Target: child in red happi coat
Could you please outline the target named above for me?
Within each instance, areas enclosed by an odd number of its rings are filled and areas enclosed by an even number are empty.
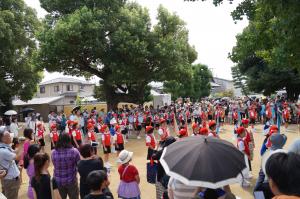
[[[285,130],[287,133],[289,124],[290,118],[290,111],[288,105],[288,104],[286,101],[283,106],[284,107],[283,111],[282,115],[283,113],[284,124]]]
[[[87,138],[89,142],[91,142],[92,147],[95,155],[96,153],[97,155],[97,146],[98,146],[96,134],[94,131],[95,127],[93,123],[88,123],[87,126],[87,132],[88,130],[87,135],[88,135]]]
[[[255,144],[254,141],[254,137],[252,131],[247,129],[249,126],[249,120],[247,119],[242,119],[242,125],[245,129],[245,142],[247,142],[247,146],[248,146],[250,152],[249,161],[249,166],[250,170],[248,178],[252,178],[251,170],[252,171],[251,165],[251,161],[253,160]]]
[[[124,138],[120,130],[120,126],[118,125],[116,125],[115,128],[115,132],[116,132],[114,136],[115,145],[115,149],[117,152],[117,158],[118,156],[123,149],[124,151]]]
[[[156,145],[157,143],[154,135],[153,134],[154,128],[151,126],[146,126],[146,146],[148,147],[147,160],[149,160],[153,157],[152,156],[156,149]]]
[[[251,123],[252,132],[256,132],[255,128],[254,127],[257,117],[257,113],[254,106],[252,106],[249,111],[250,125]]]
[[[81,134],[80,127],[77,121],[73,121],[72,137],[72,141],[73,145],[75,148],[79,148],[81,146],[82,142],[82,136]]]
[[[192,130],[193,132],[191,136],[195,136],[198,135],[199,127],[197,123],[193,123],[192,126]]]
[[[208,136],[210,137],[214,137],[219,138],[219,137],[216,132],[217,124],[216,126],[216,122],[217,121],[213,120],[211,121],[210,121],[208,125],[209,127],[209,131]]]
[[[103,134],[102,135],[102,141],[104,156],[104,163],[106,168],[110,168],[111,164],[110,166],[109,160],[109,156],[111,152],[111,135],[107,125],[104,124],[102,127]]]
[[[57,128],[56,124],[52,124],[50,127],[51,130],[50,131],[51,147],[51,150],[55,148],[57,141],[58,143],[59,135],[57,129]]]
[[[37,139],[42,151],[44,152],[45,144],[44,136],[45,130],[45,129],[42,123],[40,121],[37,125]]]

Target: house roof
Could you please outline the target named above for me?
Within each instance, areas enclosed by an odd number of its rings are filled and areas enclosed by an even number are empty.
[[[63,96],[59,96],[55,97],[50,97],[38,98],[34,98],[25,102],[19,99],[17,100],[13,100],[12,104],[15,106],[32,105],[46,104],[50,104],[51,103],[59,100],[65,97]]]
[[[70,83],[81,84],[90,85],[95,84],[87,81],[86,81],[78,79],[66,77],[58,77],[60,78],[56,78],[51,80],[45,81],[40,83],[39,85],[45,85],[59,83]]]

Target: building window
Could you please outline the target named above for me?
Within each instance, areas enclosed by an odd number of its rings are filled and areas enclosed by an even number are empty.
[[[73,85],[66,85],[66,90],[69,91],[73,91]]]
[[[80,86],[80,89],[84,89],[84,85],[82,83]]]
[[[54,86],[54,92],[59,92],[59,86],[57,85],[58,86]]]
[[[45,93],[45,86],[40,86],[40,93]]]

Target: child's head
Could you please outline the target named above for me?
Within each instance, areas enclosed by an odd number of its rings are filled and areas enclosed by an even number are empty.
[[[26,170],[29,165],[29,161],[34,158],[35,154],[38,154],[36,153],[40,152],[40,145],[36,144],[33,144],[29,146],[27,154],[24,158],[24,167]]]
[[[213,131],[216,130],[216,122],[213,120],[209,122],[209,129]]]
[[[87,177],[87,183],[91,191],[102,191],[109,183],[107,176],[107,174],[102,170],[96,170],[91,172],[90,172],[88,176]]]
[[[154,130],[155,129],[151,126],[146,126],[146,130],[145,128],[147,134],[152,134]]]
[[[240,127],[236,129],[236,132],[239,138],[240,136],[241,138],[245,137],[246,133],[245,132],[245,128],[241,126],[242,127]]]
[[[248,128],[249,124],[249,120],[247,119],[242,119],[242,126],[246,128]]]

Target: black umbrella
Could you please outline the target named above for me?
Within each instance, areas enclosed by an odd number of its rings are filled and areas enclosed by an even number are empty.
[[[27,112],[25,113],[33,112],[36,110],[32,108],[24,108],[24,110],[23,108],[21,112],[24,112],[22,113]]]
[[[72,112],[75,111],[79,110],[81,107],[82,106],[75,106],[72,110]]]
[[[229,142],[217,138],[200,136],[188,137],[176,142],[165,148],[160,161],[166,172],[170,176],[181,181],[183,183],[189,186],[195,186],[215,189],[231,184],[236,183],[241,181],[244,173],[248,172],[244,154],[237,149],[234,145]]]

